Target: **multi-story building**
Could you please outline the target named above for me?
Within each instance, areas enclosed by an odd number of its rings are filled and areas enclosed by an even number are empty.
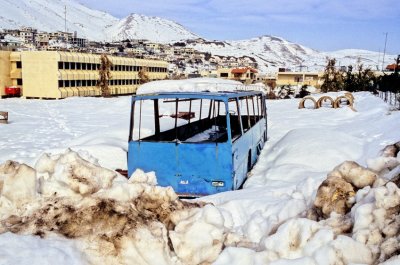
[[[5,96],[5,87],[10,86],[17,86],[21,88],[22,96],[29,98],[41,98],[58,99],[73,96],[91,96],[100,95],[100,90],[97,84],[99,79],[100,55],[96,54],[63,52],[59,51],[24,51],[20,52],[0,51],[0,97]],[[109,81],[109,86],[111,94],[131,94],[135,92],[141,81],[139,74],[141,70],[147,75],[150,80],[154,80],[165,79],[168,75],[168,63],[163,61],[137,59],[132,58],[108,56],[113,65],[110,70],[111,72],[111,77]]]
[[[22,27],[20,31],[20,37],[26,44],[31,43],[29,44],[34,43],[37,32],[37,30],[30,27]]]

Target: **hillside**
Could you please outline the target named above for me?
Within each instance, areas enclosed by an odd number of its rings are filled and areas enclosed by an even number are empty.
[[[0,28],[5,28],[10,29],[24,27],[32,27],[42,31],[65,31],[65,8],[67,12],[66,19],[66,25],[67,31],[72,32],[76,31],[79,37],[100,41],[107,41],[120,40],[128,38],[146,39],[157,42],[171,42],[183,39],[198,38],[198,36],[185,29],[184,27],[172,21],[156,17],[132,14],[125,18],[119,19],[107,13],[90,9],[75,1],[65,0],[56,1],[52,0],[24,0],[18,1],[0,0],[0,5],[2,9],[0,17]]]
[[[166,19],[136,14],[132,14],[124,18],[119,19],[107,13],[90,9],[75,1],[67,0],[56,1],[52,0],[22,0],[17,2],[9,0],[0,0],[2,11],[0,18],[0,28],[19,28],[23,26],[28,26],[44,31],[65,31],[65,7],[67,12],[66,19],[66,27],[69,32],[77,32],[79,37],[100,41],[116,41],[126,39],[146,39],[154,42],[165,43],[171,43],[181,40],[189,40],[188,45],[200,51],[210,52],[214,55],[233,56],[247,56],[254,57],[257,61],[261,72],[274,72],[279,67],[291,68],[297,70],[320,70],[326,63],[326,57],[333,57],[337,59],[339,65],[345,66],[359,62],[375,70],[382,65],[382,55],[376,52],[350,49],[333,52],[320,52],[275,36],[263,36],[246,40],[230,41],[206,41],[196,34],[191,32],[181,25],[175,22]],[[391,63],[396,56],[387,54],[385,62]]]
[[[353,49],[342,50],[331,52],[322,52],[297,44],[276,36],[261,36],[263,37],[253,38],[248,40],[230,41],[206,41],[202,40],[194,41],[189,41],[188,45],[200,51],[206,52],[210,52],[214,55],[229,56],[243,56],[245,55],[253,57],[258,61],[260,72],[276,71],[278,67],[290,68],[293,70],[306,70],[310,71],[321,70],[326,64],[326,57],[337,58],[337,65],[342,66],[347,66],[359,62],[370,68],[375,70],[377,66],[381,66],[383,56],[377,52]],[[396,55],[386,55],[385,62],[392,62]]]
[[[167,43],[184,39],[188,39],[199,38],[199,36],[190,32],[181,25],[169,20],[164,19],[157,17],[152,17],[136,14],[132,14],[105,30],[115,40],[132,39],[147,39],[156,42],[163,43]]]

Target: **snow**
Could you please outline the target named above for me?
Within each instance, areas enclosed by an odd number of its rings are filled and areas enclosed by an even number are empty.
[[[113,38],[118,40],[133,39],[145,39],[160,43],[170,43],[182,40],[199,38],[199,36],[189,31],[179,24],[175,22],[157,17],[152,17],[136,14],[130,14],[130,15],[122,19],[117,23],[111,27],[107,28],[106,33],[110,34]]]
[[[82,264],[103,262],[109,264],[199,264],[203,263],[226,264],[369,264],[374,263],[395,264],[399,262],[397,237],[399,224],[397,208],[400,203],[400,189],[392,182],[386,182],[400,173],[400,157],[388,157],[384,147],[400,141],[400,113],[392,110],[380,99],[366,92],[354,93],[356,112],[346,107],[335,109],[324,107],[317,109],[298,109],[299,99],[268,100],[268,140],[243,189],[201,198],[192,203],[179,201],[171,188],[157,187],[155,173],[136,171],[129,181],[110,169],[126,168],[126,153],[129,123],[130,97],[108,98],[73,98],[57,101],[47,101],[16,99],[0,99],[0,109],[9,112],[9,124],[0,127],[0,263],[13,264],[50,264],[57,255],[65,258],[56,260],[60,264]],[[336,167],[346,161],[353,161],[377,174],[375,182],[369,187],[370,182],[358,184],[349,212],[346,216],[333,213],[325,220],[307,219],[309,210],[313,207],[319,186],[334,169],[352,177],[346,180],[354,182],[352,167]],[[68,222],[66,228],[56,224],[56,220]],[[333,93],[329,96],[336,97],[341,93]],[[97,211],[100,206],[106,210]]]
[[[139,87],[136,93],[140,95],[141,94],[147,94],[167,92],[196,92],[207,91],[211,92],[226,91],[233,91],[239,89],[243,87],[242,83],[238,81],[222,79],[214,78],[192,78],[194,79],[178,80],[167,80],[155,81],[144,84]]]

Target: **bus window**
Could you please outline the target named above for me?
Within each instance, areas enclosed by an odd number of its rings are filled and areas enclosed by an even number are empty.
[[[198,113],[199,117],[197,121],[195,120],[187,125],[185,129],[186,134],[184,138],[184,142],[224,142],[228,140],[227,130],[226,104],[223,101],[217,100],[202,99],[200,102],[200,106],[198,106],[198,101],[194,104],[192,104],[195,109],[199,109]],[[206,112],[208,107],[208,113]]]
[[[226,105],[223,101],[206,99],[191,99],[174,98],[170,99],[139,100],[134,102],[132,113],[132,140],[138,140],[172,142],[186,142],[190,143],[203,142],[224,142],[228,140],[227,127]]]
[[[139,100],[133,102],[132,109],[132,113],[133,113],[132,117],[131,140],[142,140],[146,138],[155,134],[155,122],[153,102],[152,100]]]
[[[230,122],[231,134],[232,142],[236,140],[242,135],[242,131],[241,116],[239,105],[239,100],[236,98],[234,98],[229,101],[229,108]]]

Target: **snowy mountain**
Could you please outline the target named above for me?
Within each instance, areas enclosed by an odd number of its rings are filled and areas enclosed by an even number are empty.
[[[67,31],[72,32],[77,31],[78,36],[96,40],[105,39],[104,29],[118,22],[118,19],[106,13],[90,9],[74,1],[66,0],[61,0],[57,1],[51,0],[22,0],[18,1],[4,0],[0,0],[1,11],[0,18],[0,28],[13,29],[23,27],[32,27],[42,31],[65,31],[65,8],[67,12],[66,17],[66,25]]]
[[[380,68],[382,64],[382,57],[380,53],[360,50],[343,50],[335,52],[320,52],[275,36],[264,36],[247,40],[231,41],[207,41],[186,29],[181,25],[172,21],[156,17],[152,17],[136,14],[132,14],[123,19],[119,19],[107,13],[90,9],[74,0],[22,0],[18,1],[0,0],[0,6],[2,10],[0,17],[0,28],[19,28],[23,26],[31,27],[44,31],[65,31],[65,16],[67,31],[72,32],[76,31],[79,37],[100,41],[115,41],[129,38],[136,39],[147,39],[151,41],[162,43],[170,43],[182,40],[187,40],[188,46],[204,52],[210,52],[214,55],[233,56],[237,57],[244,56],[250,56],[257,60],[260,72],[271,72],[276,71],[278,67],[292,68],[294,70],[320,70],[326,63],[326,57],[333,57],[337,59],[337,64],[344,66],[355,64],[359,61],[372,69]],[[392,63],[395,56],[387,55],[384,62]]]
[[[90,9],[75,1],[67,0],[22,0],[18,1],[4,0],[0,0],[1,13],[0,16],[0,28],[13,29],[24,27],[32,27],[42,31],[65,31],[65,17],[67,31],[72,32],[76,31],[80,37],[88,38],[92,40],[103,41],[119,40],[129,38],[146,39],[157,42],[171,42],[183,39],[199,38],[196,34],[190,32],[180,25],[172,21],[156,17],[150,17],[142,15],[132,14],[121,20],[107,13]]]
[[[191,32],[186,29],[181,25],[169,20],[164,19],[157,17],[152,17],[136,14],[132,14],[127,17],[121,20],[117,23],[111,27],[106,30],[115,39],[121,40],[122,39],[146,39],[161,43],[167,43],[177,41],[184,39],[188,39],[199,38],[199,36]]]
[[[291,42],[279,37],[273,36],[262,36],[262,37],[236,41],[208,41],[202,40],[188,41],[188,45],[200,51],[206,52],[210,52],[214,55],[229,56],[251,56],[257,60],[261,72],[276,71],[278,67],[290,68],[293,70],[309,70],[307,71],[321,70],[326,64],[326,58],[336,58],[338,66],[342,66],[355,65],[358,61],[365,66],[375,70],[376,68],[381,66],[383,56],[377,52],[353,49],[334,51],[336,52],[322,52]],[[392,55],[386,55],[385,62],[392,62],[396,56]]]

